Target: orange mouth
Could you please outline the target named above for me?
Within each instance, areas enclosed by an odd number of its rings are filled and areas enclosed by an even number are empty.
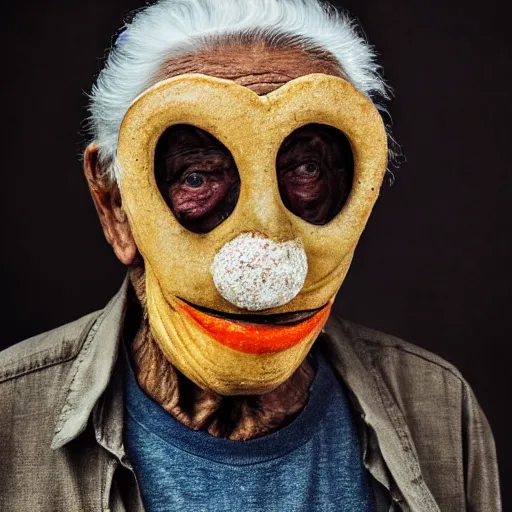
[[[293,325],[275,326],[264,324],[248,323],[216,317],[203,312],[182,301],[178,301],[178,305],[186,313],[213,338],[220,343],[230,348],[244,353],[259,354],[273,353],[285,350],[292,347],[302,341],[315,330],[319,332],[327,320],[333,303],[330,302],[308,319]]]

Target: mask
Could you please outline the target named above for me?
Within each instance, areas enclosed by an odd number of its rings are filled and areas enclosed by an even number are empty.
[[[183,75],[160,82],[143,93],[133,102],[123,120],[119,136],[117,157],[121,170],[121,196],[135,240],[145,262],[148,316],[152,334],[167,358],[185,375],[200,387],[225,395],[260,394],[269,392],[288,379],[302,362],[327,321],[334,298],[346,275],[356,246],[378,194],[387,163],[386,133],[379,113],[371,101],[343,79],[319,73],[295,79],[262,98],[250,90],[231,81],[200,75]],[[239,196],[232,214],[207,233],[194,232],[181,225],[159,192],[155,177],[155,149],[162,134],[172,125],[191,125],[210,133],[231,152],[240,177]],[[283,141],[294,131],[312,123],[330,126],[344,133],[350,143],[354,160],[353,182],[349,197],[340,212],[324,225],[311,224],[290,211],[282,200],[276,176],[276,159]],[[299,311],[311,311],[307,319],[291,325],[271,325],[251,322],[249,314],[268,315],[291,313]]]

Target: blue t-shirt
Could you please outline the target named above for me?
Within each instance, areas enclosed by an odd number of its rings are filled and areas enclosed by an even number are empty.
[[[235,441],[213,437],[204,432],[190,429],[179,422],[143,392],[137,383],[129,364],[126,371],[125,388],[126,396],[125,443],[127,453],[136,473],[147,512],[178,511],[182,512],[271,511],[329,512],[333,511],[356,512],[375,512],[375,505],[369,477],[362,463],[357,432],[343,387],[322,355],[315,351],[313,361],[317,368],[308,404],[293,422],[276,432],[250,441]]]

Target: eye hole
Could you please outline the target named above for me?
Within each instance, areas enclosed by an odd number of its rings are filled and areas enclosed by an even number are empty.
[[[231,215],[238,200],[240,188],[240,177],[231,154],[225,146],[208,132],[189,125],[176,125],[166,130],[158,141],[155,153],[155,177],[160,193],[180,224],[194,233],[205,233],[211,231]]]
[[[331,221],[342,209],[350,193],[353,179],[353,157],[349,141],[344,134],[335,128],[318,124],[309,124],[295,131],[286,138],[278,153],[276,165],[279,190],[284,204],[291,212],[312,224],[323,225]]]

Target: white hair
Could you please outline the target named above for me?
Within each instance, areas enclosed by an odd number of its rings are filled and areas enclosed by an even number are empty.
[[[270,44],[298,44],[307,51],[323,51],[336,59],[350,82],[360,91],[370,97],[381,111],[385,111],[384,101],[389,98],[388,89],[380,74],[380,67],[376,64],[374,50],[357,31],[356,24],[345,14],[318,0],[161,0],[135,13],[132,21],[125,25],[124,30],[111,50],[90,95],[90,112],[89,125],[92,136],[97,145],[100,164],[110,179],[119,183],[121,169],[115,164],[119,130],[122,120],[132,101],[151,85],[159,68],[170,58],[190,53],[196,53],[226,38],[236,36],[248,41],[262,39]]]

